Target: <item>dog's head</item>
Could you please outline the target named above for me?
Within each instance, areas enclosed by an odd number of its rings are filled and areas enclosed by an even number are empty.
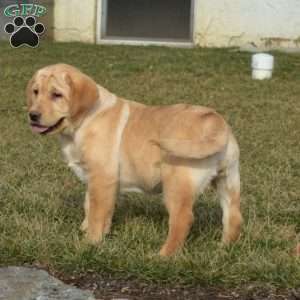
[[[27,101],[29,118],[32,131],[42,134],[50,134],[62,132],[67,128],[71,126],[75,126],[93,106],[99,97],[96,83],[90,78],[75,68],[71,66],[63,64],[58,64],[45,67],[37,71],[27,85]]]

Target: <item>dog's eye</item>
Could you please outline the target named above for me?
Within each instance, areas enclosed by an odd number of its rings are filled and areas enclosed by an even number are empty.
[[[57,99],[62,97],[63,95],[61,93],[57,92],[53,92],[52,95],[52,99],[56,100]]]
[[[38,95],[38,89],[34,89],[33,91],[34,95]]]

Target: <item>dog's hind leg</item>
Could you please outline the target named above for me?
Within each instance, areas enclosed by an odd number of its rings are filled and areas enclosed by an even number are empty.
[[[168,256],[173,254],[183,245],[188,234],[193,221],[193,205],[195,197],[195,189],[193,185],[192,180],[187,177],[179,171],[176,175],[176,170],[174,173],[172,172],[166,177],[164,179],[163,183],[164,201],[169,214],[169,226],[168,237],[160,251],[160,256]]]

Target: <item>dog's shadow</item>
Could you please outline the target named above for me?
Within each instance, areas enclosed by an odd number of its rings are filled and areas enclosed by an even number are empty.
[[[127,222],[127,220],[131,220],[136,218],[149,219],[156,227],[161,228],[162,224],[167,225],[168,221],[168,214],[162,200],[162,195],[151,195],[129,194],[124,194],[119,197],[113,221],[113,224],[121,225]],[[192,227],[190,237],[198,236],[200,231],[206,233],[216,228],[221,228],[222,224],[222,211],[218,201],[217,202],[212,192],[208,195],[201,195],[196,201],[194,207],[194,222]]]
[[[116,203],[116,207],[113,219],[113,226],[121,226],[136,219],[137,220],[141,220],[145,223],[148,218],[156,228],[161,228],[163,224],[167,228],[168,220],[168,214],[162,200],[162,195],[148,195],[133,193],[126,193],[119,196]],[[214,193],[210,192],[201,196],[195,201],[194,210],[194,221],[190,236],[193,240],[193,236],[198,236],[200,231],[202,233],[207,233],[213,230],[221,228],[222,224],[222,211],[218,201],[217,201]],[[76,222],[81,222],[84,216],[83,205],[84,194],[80,193],[70,193],[67,197],[63,197],[62,202],[61,212],[64,218],[71,219]]]

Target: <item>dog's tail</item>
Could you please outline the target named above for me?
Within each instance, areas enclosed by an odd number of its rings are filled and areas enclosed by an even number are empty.
[[[225,244],[231,243],[239,238],[242,224],[243,220],[240,209],[240,182],[239,159],[239,148],[236,140],[233,135],[230,135],[227,147],[222,160],[221,164],[221,168],[218,175],[215,179],[215,181],[219,196],[223,212],[223,216],[222,220],[223,224],[223,237],[222,239]]]

